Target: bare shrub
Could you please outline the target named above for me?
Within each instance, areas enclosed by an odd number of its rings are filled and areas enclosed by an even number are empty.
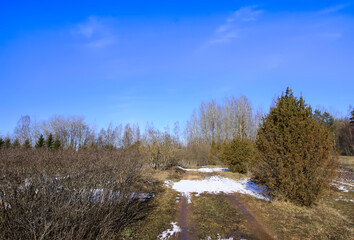
[[[143,216],[143,210],[147,204],[152,188],[142,182],[140,175],[142,167],[141,154],[135,150],[97,150],[83,149],[78,151],[68,150],[51,151],[44,149],[0,149],[0,239],[120,239],[122,229]]]
[[[336,125],[335,123],[336,129],[336,148],[340,153],[341,154],[347,156],[354,156],[354,121],[352,124],[348,118],[343,118],[345,119],[340,119],[336,120]]]
[[[184,166],[198,166],[207,165],[210,163],[209,160],[209,155],[210,147],[208,144],[200,143],[199,144],[195,143],[191,143],[179,150],[177,160],[178,158],[178,163]]]

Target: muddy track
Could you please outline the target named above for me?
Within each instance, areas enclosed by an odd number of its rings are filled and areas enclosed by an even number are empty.
[[[270,240],[274,239],[271,236],[248,209],[235,195],[228,194],[223,195],[235,206],[241,211],[244,217],[245,221],[245,225],[251,235],[250,238],[245,237],[247,239]],[[175,235],[174,239],[188,240],[199,239],[194,233],[196,223],[191,223],[191,209],[192,205],[188,204],[188,200],[185,196],[181,196],[180,200],[178,203],[178,208],[177,221],[182,231]],[[241,236],[239,234],[233,233],[237,236]]]
[[[179,225],[182,231],[174,235],[173,239],[189,240],[200,239],[196,236],[195,231],[197,228],[197,223],[193,223],[193,213],[192,204],[188,204],[188,200],[186,196],[181,195],[177,207],[177,217],[178,227]],[[240,210],[245,220],[245,226],[251,234],[248,239],[271,240],[274,238],[269,233],[255,216],[247,207],[236,195],[232,194],[225,194],[224,196],[236,207]],[[193,180],[201,178],[199,173],[191,173],[187,172],[183,179],[189,180]],[[234,232],[233,236],[242,236],[242,234]]]
[[[227,199],[239,209],[242,213],[246,221],[245,220],[245,225],[252,235],[254,239],[265,240],[270,240],[274,239],[271,236],[260,223],[255,217],[242,202],[238,197],[232,194],[227,194],[229,195],[225,195]]]
[[[193,223],[191,223],[191,204],[188,204],[188,200],[186,196],[181,196],[178,205],[178,209],[179,211],[177,217],[177,222],[181,229],[181,232],[177,234],[176,239],[186,240],[199,239],[193,234],[194,230],[194,226],[195,227]]]

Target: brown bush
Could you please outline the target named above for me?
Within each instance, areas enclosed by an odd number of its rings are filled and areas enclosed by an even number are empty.
[[[177,153],[177,158],[178,164],[185,166],[199,166],[206,165],[210,164],[209,159],[209,155],[210,147],[208,144],[200,143],[199,144],[195,143],[191,143],[186,146],[180,149]]]
[[[141,155],[138,151],[126,150],[92,150],[88,149],[76,151],[68,150],[51,151],[43,149],[0,149],[0,239],[120,239],[122,228],[142,217],[143,210],[146,206],[153,188],[143,183],[140,174],[142,167]]]
[[[335,131],[336,139],[335,143],[337,151],[339,151],[341,155],[350,156],[354,156],[354,123],[351,123],[349,119],[347,118],[343,118],[345,119],[340,119],[336,120],[335,125]]]
[[[215,165],[220,163],[221,158],[220,160],[221,149],[222,145],[213,141],[212,143],[208,154],[209,164]]]

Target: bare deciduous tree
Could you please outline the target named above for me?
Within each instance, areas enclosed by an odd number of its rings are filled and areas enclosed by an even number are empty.
[[[254,139],[257,127],[258,117],[254,116],[251,104],[245,96],[242,96],[238,99],[233,97],[225,99],[223,105],[217,104],[215,100],[206,103],[202,101],[197,115],[195,111],[186,125],[185,134],[186,141],[189,143],[193,142],[193,144],[200,143],[205,143],[210,145],[214,142],[219,143],[232,140],[236,136],[243,138]]]
[[[19,142],[22,146],[27,139],[30,140],[31,138],[31,120],[29,116],[27,115],[23,116],[21,116],[17,123],[17,125],[14,132],[15,134],[15,138],[18,139]]]

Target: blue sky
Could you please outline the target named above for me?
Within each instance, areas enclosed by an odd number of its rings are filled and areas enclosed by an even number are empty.
[[[66,116],[75,115],[84,116],[88,123],[105,128],[111,120],[114,124],[137,123],[144,128],[146,121],[153,121],[156,127],[173,126],[174,121],[185,122],[202,101],[214,99],[220,102],[227,96],[245,95],[256,108],[267,110],[275,97],[281,94],[287,86],[291,87],[297,96],[302,95],[307,103],[314,107],[322,107],[347,115],[349,104],[354,105],[354,2],[346,1],[150,1],[2,1],[0,9],[0,95],[0,134],[11,133],[21,115],[30,115],[33,120],[45,120],[56,114]]]

